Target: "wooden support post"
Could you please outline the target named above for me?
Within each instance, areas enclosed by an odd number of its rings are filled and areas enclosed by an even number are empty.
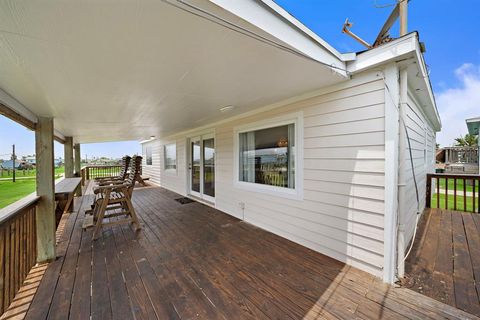
[[[80,177],[81,177],[81,150],[80,143],[79,145],[78,143],[74,145],[74,162],[75,176]],[[76,196],[82,196],[82,186],[80,186],[77,191]]]
[[[431,199],[432,179],[430,175],[428,174],[427,173],[426,188],[426,208],[430,208],[431,206]]]
[[[73,154],[73,141],[72,137],[65,137],[64,152],[64,158],[65,174],[65,178],[72,178],[73,176],[74,171]]]
[[[56,256],[55,235],[56,228],[55,213],[55,198],[54,175],[54,133],[53,118],[39,117],[37,122],[35,135],[36,139],[36,185],[37,195],[42,197],[37,206],[36,220],[37,232],[37,262],[43,262],[54,260]]]

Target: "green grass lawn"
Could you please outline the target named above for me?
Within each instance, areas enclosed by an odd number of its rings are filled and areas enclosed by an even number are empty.
[[[36,169],[33,169],[29,170],[16,170],[16,177],[20,178],[25,177],[35,177],[36,175]],[[6,171],[8,170],[0,170],[0,178],[12,178],[13,174],[12,170]],[[64,174],[64,166],[60,167],[55,168],[55,175],[58,176]]]
[[[17,180],[15,183],[11,181],[0,181],[0,209],[12,203],[17,201],[26,196],[34,192],[36,187],[36,179],[23,179],[21,180]]]
[[[462,191],[463,193],[464,187],[463,180],[457,179],[457,191]],[[448,179],[448,190],[454,190],[454,186],[455,182],[454,179]],[[442,178],[440,180],[440,187],[441,189],[445,189],[446,181],[446,179]],[[473,191],[473,186],[467,183],[466,190],[470,192]],[[478,191],[478,182],[476,185],[476,191]]]
[[[32,193],[36,190],[36,185],[35,172],[25,179],[17,179],[15,183],[11,180],[0,180],[0,209],[5,207],[10,204],[11,204]],[[60,167],[55,169],[55,179],[60,178],[64,172],[64,167]],[[17,175],[17,177],[22,177],[21,175]]]
[[[463,196],[461,196],[457,195],[457,210],[462,211],[464,210],[464,202],[465,200]],[[454,210],[454,196],[449,194],[448,199],[448,209],[450,210]],[[473,207],[473,198],[471,197],[466,197],[467,203],[467,211],[472,211]],[[437,194],[432,195],[431,204],[431,208],[437,208]],[[440,208],[446,209],[445,202],[445,194],[440,194]],[[478,212],[478,207],[476,204],[476,209]],[[477,197],[474,201],[478,201]]]

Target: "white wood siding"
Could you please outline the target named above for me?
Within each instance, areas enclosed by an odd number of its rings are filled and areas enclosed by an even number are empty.
[[[142,177],[149,177],[151,182],[161,185],[160,172],[160,167],[161,163],[160,156],[160,141],[154,140],[149,142],[143,143],[142,148]],[[152,165],[146,165],[146,147],[152,148]]]
[[[241,119],[214,126],[216,143],[216,207],[229,214],[339,260],[350,264],[381,277],[383,264],[384,192],[384,125],[384,82],[375,72],[356,76],[355,79],[334,87],[329,91],[308,99]],[[298,111],[304,111],[304,200],[292,200],[273,195],[239,189],[234,186],[234,149],[234,127]],[[163,167],[163,145],[177,141],[177,175],[168,175],[161,169],[161,185],[182,194],[187,192],[186,135],[179,135],[161,140],[160,159]],[[241,210],[241,204],[245,204],[245,209]]]
[[[407,127],[411,148],[413,163],[413,171],[410,157],[410,153],[408,143],[406,145],[406,154],[404,167],[406,174],[406,202],[404,205],[405,210],[401,213],[405,218],[405,241],[407,245],[412,238],[414,232],[417,212],[417,201],[413,174],[414,170],[419,194],[419,211],[423,212],[425,205],[426,181],[426,173],[434,173],[435,163],[435,155],[436,140],[435,133],[430,124],[419,107],[412,93],[409,93],[408,104],[406,107],[406,116],[405,123]],[[405,130],[402,126],[401,130]]]
[[[161,185],[162,186],[180,194],[186,195],[187,183],[187,161],[186,163],[187,145],[186,146],[187,139],[184,137],[178,137],[171,140],[162,140],[161,142],[160,155],[161,163],[160,167]],[[164,145],[176,143],[177,161],[177,168],[176,172],[168,171],[164,171]]]

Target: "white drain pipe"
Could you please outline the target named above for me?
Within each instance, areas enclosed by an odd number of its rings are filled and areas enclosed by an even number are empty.
[[[407,139],[406,130],[404,129],[406,118],[406,109],[408,101],[408,76],[406,68],[401,68],[399,75],[399,89],[400,93],[399,106],[399,155],[398,188],[398,221],[397,244],[397,275],[400,279],[404,277],[405,269],[405,257],[406,245],[405,240],[406,214],[406,175],[407,163],[406,159],[407,145]]]

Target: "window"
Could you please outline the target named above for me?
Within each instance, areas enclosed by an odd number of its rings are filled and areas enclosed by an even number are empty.
[[[236,162],[235,169],[238,175],[235,182],[237,186],[261,192],[272,193],[279,196],[292,195],[297,198],[301,198],[302,177],[299,176],[303,170],[299,161],[304,156],[298,153],[303,151],[303,146],[299,145],[303,139],[299,128],[303,128],[301,121],[304,117],[300,115],[296,117],[285,117],[262,124],[256,124],[236,130],[235,142]]]
[[[145,153],[144,151],[146,161],[146,165],[152,165],[152,147],[146,146],[145,146]]]
[[[169,144],[164,146],[164,169],[167,170],[176,170],[176,145],[175,143],[173,144]]]
[[[239,140],[240,155],[239,162],[239,179],[240,181],[294,189],[295,187],[295,133],[295,124],[290,124],[281,126],[240,133]]]

